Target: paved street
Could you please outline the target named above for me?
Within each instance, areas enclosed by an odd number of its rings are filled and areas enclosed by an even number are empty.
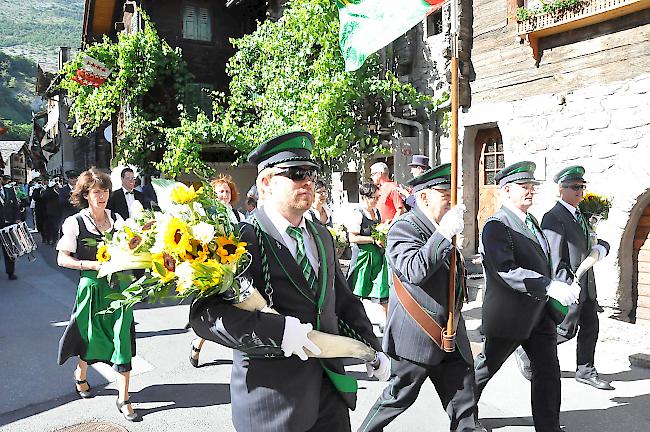
[[[3,272],[0,276],[0,366],[0,431],[50,431],[86,421],[107,421],[124,426],[130,431],[231,431],[229,387],[231,351],[214,344],[206,344],[201,356],[202,367],[194,370],[187,360],[192,333],[184,329],[187,318],[188,305],[142,305],[136,309],[137,350],[132,377],[132,400],[144,420],[136,425],[126,422],[115,408],[116,391],[111,370],[105,366],[93,367],[89,373],[89,382],[98,392],[93,399],[81,400],[73,390],[72,372],[75,362],[71,360],[63,366],[56,365],[57,343],[68,319],[75,291],[77,272],[60,270],[56,265],[53,248],[39,244],[38,259],[30,264],[22,257],[17,266],[18,281],[8,281]],[[650,353],[650,332],[640,327],[605,318],[607,311],[601,317],[601,335],[597,355],[597,365],[603,377],[612,380],[616,390],[606,393],[578,383],[573,379],[575,341],[560,345],[563,393],[561,422],[571,431],[608,431],[647,432],[650,421],[650,370],[630,367],[628,355],[640,352]],[[519,375],[514,360],[510,359],[484,392],[480,405],[480,416],[484,425],[496,431],[533,431],[529,399],[529,383]],[[389,427],[387,431],[447,430],[448,422],[431,384],[426,382],[415,405]],[[351,413],[353,429],[358,426],[385,384],[367,380],[362,364],[349,367],[361,381],[357,411]],[[475,301],[466,306],[467,327],[474,329],[479,325],[480,302]],[[473,331],[473,341],[480,341]],[[369,309],[374,318],[376,309]]]

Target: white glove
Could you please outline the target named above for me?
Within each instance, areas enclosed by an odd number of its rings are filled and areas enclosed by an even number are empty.
[[[321,353],[320,348],[311,341],[307,336],[309,332],[313,330],[312,324],[302,324],[297,318],[289,316],[285,316],[285,325],[281,347],[284,353],[285,357],[289,357],[294,354],[298,356],[303,361],[308,359],[308,355],[305,351],[305,347],[312,353],[317,355]]]
[[[571,285],[569,285],[563,282],[554,280],[547,288],[547,295],[555,299],[559,302],[564,306],[568,306],[576,302],[579,297],[581,288],[576,282]]]
[[[391,370],[390,369],[390,358],[386,356],[383,352],[377,352],[377,358],[379,361],[379,365],[376,370],[370,363],[366,362],[367,373],[370,378],[375,377],[380,381],[388,381],[390,377]]]
[[[607,251],[605,247],[599,244],[595,244],[597,245],[592,246],[591,250],[597,250],[598,252],[598,261],[602,260],[607,255]]]
[[[460,204],[451,208],[442,218],[439,224],[439,230],[444,237],[451,241],[453,236],[461,233],[464,227],[464,222],[463,215],[466,210],[465,204]]]

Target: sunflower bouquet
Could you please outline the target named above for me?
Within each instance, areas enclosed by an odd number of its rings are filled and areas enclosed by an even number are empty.
[[[585,194],[583,199],[578,205],[580,210],[587,218],[593,227],[598,221],[607,219],[609,211],[611,207],[611,201],[603,195],[599,195],[594,193],[589,192]]]
[[[249,259],[245,242],[240,242],[237,227],[230,222],[227,208],[215,198],[210,187],[193,188],[180,183],[163,180],[154,180],[162,211],[143,211],[134,217],[118,223],[112,233],[106,233],[98,244],[97,259],[101,264],[98,277],[111,276],[115,273],[133,269],[143,269],[145,274],[120,293],[113,293],[109,295],[113,301],[105,313],[109,313],[123,306],[132,306],[146,298],[159,300],[170,297],[182,299],[193,296],[201,297],[225,293],[232,289],[238,294],[239,290],[236,276],[246,267]]]

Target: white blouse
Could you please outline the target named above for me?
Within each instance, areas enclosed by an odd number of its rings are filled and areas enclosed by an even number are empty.
[[[79,226],[76,219],[77,214],[67,217],[62,225],[62,235],[57,244],[56,249],[60,251],[66,251],[72,253],[76,253],[77,243],[77,239],[79,235]],[[96,227],[90,215],[90,210],[86,208],[79,211],[86,228],[90,232],[94,234],[101,234]],[[109,230],[113,228],[113,221],[110,210],[106,209],[105,210],[110,226]],[[122,219],[118,213],[115,214],[117,221],[121,221]]]

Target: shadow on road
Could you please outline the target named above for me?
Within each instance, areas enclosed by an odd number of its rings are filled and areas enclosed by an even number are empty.
[[[191,383],[189,384],[162,384],[154,385],[144,388],[136,393],[131,392],[132,400],[136,403],[167,403],[166,405],[150,408],[137,408],[138,413],[143,416],[157,412],[182,408],[189,408],[206,407],[226,404],[230,404],[230,392],[228,384],[216,383]]]
[[[646,413],[650,404],[650,395],[646,394],[633,397],[615,397],[610,400],[620,405],[604,409],[580,410],[564,412],[560,413],[560,424],[566,426],[568,431],[614,431],[637,432],[647,432],[648,428]],[[533,427],[532,417],[493,418],[480,418],[482,425],[490,430],[497,431],[501,428],[516,426],[528,426]]]

